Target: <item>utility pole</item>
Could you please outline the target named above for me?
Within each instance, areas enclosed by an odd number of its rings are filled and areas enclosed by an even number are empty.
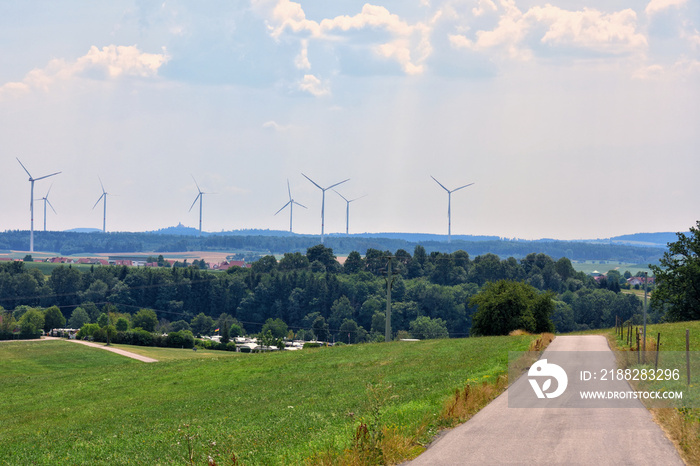
[[[385,342],[389,342],[392,340],[391,319],[391,290],[393,286],[394,276],[392,276],[392,260],[394,256],[386,256],[388,260],[387,273],[386,277],[387,291],[386,317],[385,330]]]

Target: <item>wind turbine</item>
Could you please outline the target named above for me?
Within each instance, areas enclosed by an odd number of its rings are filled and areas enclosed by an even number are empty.
[[[343,183],[349,180],[349,179],[344,180],[327,187],[328,188],[323,188],[303,173],[301,174],[306,178],[322,191],[322,197],[321,220],[321,243],[325,242],[324,241],[324,230],[325,208],[325,191]]]
[[[102,194],[98,199],[94,205],[93,210],[102,199],[103,201],[103,233],[107,232],[106,231],[106,209],[107,195],[110,194],[106,192],[100,177],[98,175],[98,178],[100,182],[102,190]]]
[[[349,209],[350,203],[365,197],[367,196],[366,194],[360,197],[349,200],[345,198],[342,194],[335,190],[332,190],[337,194],[346,201],[346,235],[349,235]]]
[[[43,200],[44,202],[44,229],[43,227],[44,233],[46,230],[46,209],[47,203],[51,208],[56,215],[57,213],[52,205],[48,199],[48,197],[52,186],[52,184],[44,197],[36,200]]]
[[[292,233],[292,225],[293,205],[295,204],[306,209],[307,207],[297,202],[292,198],[291,193],[289,182],[287,179],[287,181],[289,198],[288,204],[287,202],[282,208],[278,210],[275,214],[276,215],[286,208],[288,205],[290,208],[290,233]]]
[[[43,176],[42,177],[34,178],[32,176],[26,168],[21,162],[18,158],[16,158],[26,173],[28,174],[31,185],[30,196],[30,215],[31,219],[30,228],[30,252],[34,252],[34,240],[33,236],[34,230],[34,199],[33,195],[34,189],[34,182],[39,180],[53,176],[62,173],[58,172]]]
[[[452,190],[448,190],[447,188],[431,175],[431,178],[443,188],[448,194],[448,243],[452,242],[451,241],[451,195],[452,193],[469,186],[473,185],[475,183],[472,183],[456,188]]]
[[[201,191],[201,190],[193,175],[191,175],[194,182],[197,187],[198,191],[198,195],[193,202],[189,210],[190,212],[199,199],[199,236],[203,235],[202,234],[202,200],[204,194],[215,194],[213,193],[208,193]]]

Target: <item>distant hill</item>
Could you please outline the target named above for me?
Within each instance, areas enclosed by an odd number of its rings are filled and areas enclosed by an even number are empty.
[[[65,232],[82,233],[94,233],[103,231],[101,229],[91,228],[73,228],[75,229],[65,230]]]
[[[445,235],[422,233],[408,233],[387,232],[383,233],[363,233],[350,235],[350,237],[359,238],[376,238],[397,239],[415,243],[430,241],[447,241],[448,237]],[[452,235],[451,238],[454,241],[467,241],[471,242],[492,241],[497,241],[502,239],[497,236]],[[336,233],[327,235],[331,237],[346,237],[346,234]]]
[[[614,243],[638,246],[644,246],[666,248],[668,243],[677,241],[678,237],[676,233],[670,232],[660,232],[656,233],[640,233],[618,236],[609,239]]]

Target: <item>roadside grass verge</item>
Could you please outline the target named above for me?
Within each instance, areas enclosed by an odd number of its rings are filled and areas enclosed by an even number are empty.
[[[700,349],[700,321],[647,325],[646,352],[645,356],[646,364],[638,364],[633,356],[630,368],[653,370],[656,357],[656,349],[657,335],[661,334],[659,349],[661,351],[660,360],[673,361],[659,366],[666,368],[679,368],[679,380],[647,381],[631,382],[637,390],[683,391],[683,407],[655,407],[649,408],[652,414],[678,448],[686,464],[700,464],[700,407],[700,371],[697,357],[691,357],[691,382],[688,386],[685,355],[686,347],[686,329],[690,330],[690,340],[689,351],[697,353]],[[636,351],[636,338],[630,338],[631,342],[627,344],[627,333],[626,329],[623,337],[616,334],[613,328],[604,331],[613,349],[621,351]],[[632,335],[638,326],[634,325]],[[665,358],[662,353],[667,353]]]
[[[393,463],[417,455],[443,424],[439,416],[457,388],[461,390],[472,381],[497,380],[499,375],[507,373],[508,351],[527,351],[536,336],[514,336],[369,344],[276,353],[249,354],[135,347],[121,347],[161,360],[149,365],[108,352],[63,341],[27,342],[0,345],[0,439],[0,464],[207,464],[209,456],[218,464],[316,464],[322,456],[335,460],[351,450],[368,451],[382,441],[382,462]]]

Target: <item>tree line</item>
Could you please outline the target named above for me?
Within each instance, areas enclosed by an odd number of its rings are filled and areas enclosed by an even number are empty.
[[[452,253],[430,252],[418,244],[413,251],[367,249],[364,255],[352,250],[341,266],[331,247],[316,244],[304,252],[287,252],[278,260],[272,255],[263,256],[249,268],[231,267],[225,272],[211,272],[195,266],[171,268],[138,268],[122,266],[94,266],[84,272],[70,266],[58,266],[48,277],[20,262],[0,263],[0,305],[9,310],[57,307],[69,323],[95,323],[102,314],[119,315],[129,321],[143,309],[152,310],[157,322],[154,328],[162,331],[190,329],[195,333],[205,334],[225,324],[226,330],[257,335],[268,322],[279,320],[296,336],[308,339],[321,336],[352,341],[383,339],[386,299],[386,266],[390,255],[395,276],[392,289],[392,334],[405,336],[428,335],[463,337],[475,334],[495,334],[476,313],[490,305],[484,298],[490,287],[503,281],[509,285],[500,288],[523,298],[505,313],[517,315],[511,321],[533,331],[543,328],[549,319],[558,332],[614,326],[616,315],[624,320],[637,319],[642,311],[641,301],[635,296],[623,294],[607,283],[599,284],[591,277],[575,270],[568,258],[552,259],[549,255],[532,253],[519,260],[512,257],[504,259],[489,253],[472,258],[467,252],[459,250]],[[664,316],[655,310],[650,318],[657,321]],[[17,322],[23,313],[15,311]]]
[[[280,255],[286,252],[304,252],[318,243],[318,236],[281,234],[277,236],[257,234],[219,234],[200,237],[169,234],[160,234],[137,232],[86,233],[85,232],[35,232],[35,250],[56,252],[62,255],[87,254],[98,252],[115,254],[138,252],[154,252],[158,253],[192,251],[249,251],[255,258],[270,254]],[[365,251],[369,249],[386,250],[412,250],[419,244],[429,253],[435,252],[452,253],[462,250],[470,251],[473,257],[490,253],[505,257],[512,256],[522,258],[535,249],[551,257],[567,257],[573,260],[612,260],[631,263],[655,263],[663,253],[662,249],[651,247],[642,247],[614,244],[598,244],[583,242],[546,240],[534,242],[511,240],[455,240],[450,243],[424,239],[413,241],[398,238],[370,237],[363,235],[328,236],[325,244],[339,254],[345,255],[353,251]],[[28,231],[6,231],[0,233],[0,250],[28,250]]]

